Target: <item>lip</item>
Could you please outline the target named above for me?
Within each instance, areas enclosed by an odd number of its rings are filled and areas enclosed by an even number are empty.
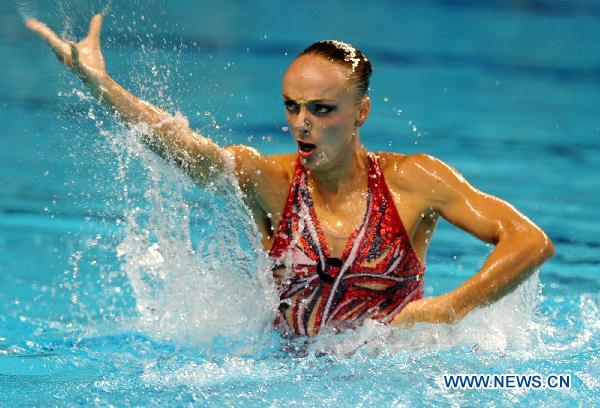
[[[315,153],[316,149],[316,145],[307,142],[297,141],[298,145],[298,153],[302,158],[307,159],[313,155]]]

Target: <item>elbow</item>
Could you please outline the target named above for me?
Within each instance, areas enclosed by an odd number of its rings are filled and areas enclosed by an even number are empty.
[[[500,229],[506,232],[499,234],[499,241],[505,239],[514,240],[527,256],[531,262],[538,266],[555,255],[554,245],[548,235],[539,227],[529,222],[525,224],[521,223],[516,225],[511,225],[512,228]]]
[[[530,251],[534,256],[537,260],[538,265],[540,265],[547,260],[553,257],[555,253],[554,245],[551,240],[546,233],[537,227],[534,227],[528,234],[530,245]]]
[[[555,249],[553,244],[550,238],[544,233],[542,233],[544,239],[542,243],[540,245],[541,250],[544,255],[544,260],[551,258],[555,255]]]

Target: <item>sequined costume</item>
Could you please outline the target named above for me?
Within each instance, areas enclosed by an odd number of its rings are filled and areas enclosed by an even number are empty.
[[[314,209],[310,192],[307,186],[306,170],[298,159],[286,205],[269,254],[274,263],[274,273],[281,301],[280,310],[276,323],[281,329],[291,334],[302,335],[315,335],[325,327],[355,326],[370,318],[388,324],[407,303],[422,296],[424,270],[413,250],[379,166],[378,158],[370,153],[369,158],[367,210],[359,228],[350,235],[341,259],[330,257],[329,250]],[[314,323],[313,331],[308,327]]]

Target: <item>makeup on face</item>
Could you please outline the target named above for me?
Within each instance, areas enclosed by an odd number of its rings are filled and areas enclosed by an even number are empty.
[[[290,130],[298,145],[298,154],[309,167],[321,167],[330,162],[335,162],[340,154],[346,151],[355,127],[356,117],[356,110],[354,89],[348,81],[346,69],[318,56],[304,56],[294,62],[285,74],[283,81],[283,102]],[[321,155],[329,160],[318,160]]]
[[[309,113],[318,116],[324,116],[336,110],[336,105],[332,103],[325,102],[320,100],[303,103],[295,101],[288,97],[284,96],[284,104],[286,109],[289,114],[298,114],[304,105]]]

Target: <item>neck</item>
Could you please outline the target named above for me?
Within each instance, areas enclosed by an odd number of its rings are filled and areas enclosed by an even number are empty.
[[[355,142],[332,168],[320,170],[314,170],[309,172],[310,177],[314,183],[313,186],[317,191],[321,197],[335,197],[360,190],[363,185],[367,184],[368,163],[367,158],[367,151],[363,145],[356,138]]]

